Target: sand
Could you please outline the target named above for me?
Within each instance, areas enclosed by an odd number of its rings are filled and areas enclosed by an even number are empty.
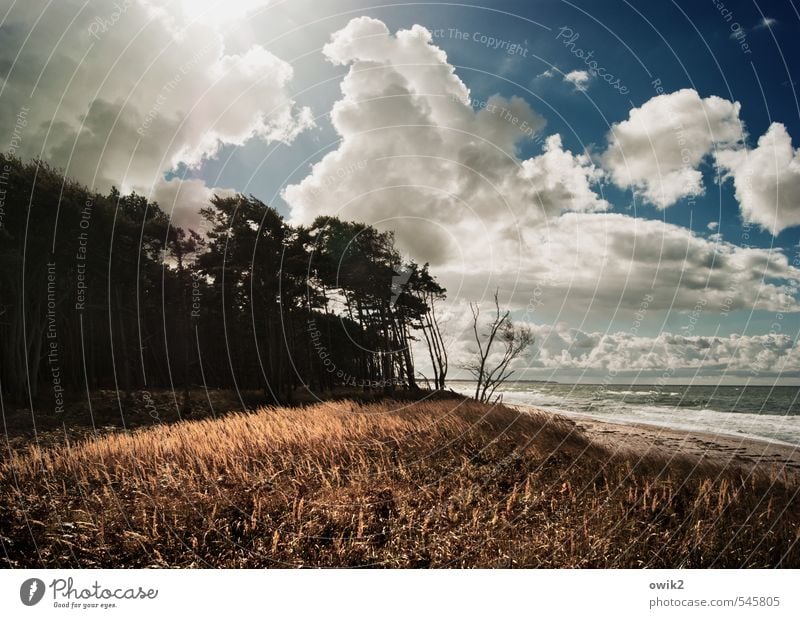
[[[749,472],[755,470],[770,474],[785,474],[789,477],[800,478],[800,446],[791,445],[748,437],[740,437],[727,434],[717,434],[643,424],[614,422],[576,414],[566,416],[593,441],[613,451],[632,453],[641,457],[650,454],[684,456],[729,467],[739,467]],[[517,409],[536,409],[531,406],[518,406]]]

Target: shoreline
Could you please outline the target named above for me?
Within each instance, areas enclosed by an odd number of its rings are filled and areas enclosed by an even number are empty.
[[[594,416],[566,411],[555,411],[524,404],[507,403],[503,405],[525,412],[537,412],[568,419],[592,441],[614,452],[623,452],[644,457],[651,455],[664,456],[665,451],[675,457],[688,457],[703,463],[710,463],[726,467],[736,467],[751,471],[769,472],[800,478],[800,446],[753,436],[737,436],[725,433],[714,433],[613,419],[604,419]]]

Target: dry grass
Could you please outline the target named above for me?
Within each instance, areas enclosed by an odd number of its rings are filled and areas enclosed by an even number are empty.
[[[487,567],[733,567],[800,566],[798,490],[776,479],[684,461],[645,460],[613,454],[589,442],[569,420],[454,400],[416,403],[387,402],[363,405],[343,401],[297,409],[264,409],[257,413],[168,425],[47,449],[31,447],[0,462],[0,561],[7,566],[93,567],[175,566],[266,567],[286,566]]]

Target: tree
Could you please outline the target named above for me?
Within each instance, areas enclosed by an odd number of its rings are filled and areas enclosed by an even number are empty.
[[[428,351],[433,373],[434,388],[443,391],[448,370],[448,357],[436,308],[437,304],[445,298],[446,291],[429,272],[429,263],[425,264],[421,267],[412,262],[406,266],[410,273],[407,283],[403,288],[404,292],[416,299],[419,307],[414,328],[421,330]],[[406,295],[401,295],[398,304],[404,299]]]
[[[412,343],[420,340],[419,331],[432,343],[437,385],[442,388],[446,360],[433,306],[446,292],[426,270],[404,260],[394,245],[394,236],[368,225],[322,216],[309,227],[288,225],[277,211],[252,196],[214,197],[202,212],[205,233],[175,227],[157,204],[138,194],[123,195],[115,188],[105,195],[87,189],[41,161],[26,162],[0,152],[0,395],[4,400],[59,411],[64,396],[71,398],[109,387],[132,396],[137,389],[166,388],[183,392],[183,406],[175,395],[176,411],[188,410],[192,384],[251,392],[260,390],[269,403],[290,403],[298,387],[325,391],[341,386],[391,389],[399,385],[416,388]]]
[[[312,278],[324,297],[330,298],[334,310],[347,319],[340,322],[345,329],[356,324],[358,329],[350,333],[351,340],[357,344],[356,353],[360,367],[361,384],[381,384],[386,391],[390,391],[400,382],[413,389],[416,385],[411,343],[414,339],[410,330],[420,328],[421,318],[426,308],[421,298],[410,292],[408,281],[414,264],[404,264],[394,245],[394,235],[390,232],[380,232],[371,226],[361,223],[344,222],[335,217],[319,217],[312,225],[311,232],[314,242],[312,249]]]
[[[221,367],[222,380],[236,389],[260,387],[266,397],[276,402],[291,397],[291,371],[287,356],[292,353],[285,344],[281,312],[290,310],[291,303],[281,303],[282,256],[287,229],[282,217],[273,209],[252,196],[237,195],[223,198],[215,196],[211,201],[211,206],[200,211],[209,226],[207,248],[197,259],[196,267],[201,277],[211,282],[208,303],[204,307],[203,318],[214,336],[204,337],[205,353],[227,359],[227,368]]]
[[[180,308],[179,319],[175,320],[175,332],[179,333],[178,342],[182,366],[181,379],[183,383],[183,411],[187,410],[189,405],[192,359],[192,350],[194,341],[190,308],[194,286],[200,287],[191,269],[192,263],[203,250],[205,245],[204,240],[196,231],[170,226],[167,231],[166,249],[175,262],[174,271],[163,269],[164,296],[169,300],[170,292],[173,297],[177,296],[175,306]],[[164,313],[165,324],[168,316],[165,308]],[[165,336],[165,346],[168,346],[168,337]]]
[[[531,329],[525,326],[518,327],[514,325],[508,310],[501,312],[497,290],[494,296],[495,313],[487,331],[482,336],[479,331],[480,305],[469,303],[473,318],[473,332],[478,348],[477,356],[471,361],[467,362],[464,366],[477,380],[475,399],[482,402],[490,402],[497,388],[505,382],[514,372],[510,367],[511,363],[522,354],[534,342]],[[490,358],[495,343],[502,344],[502,351],[498,361],[494,361]]]

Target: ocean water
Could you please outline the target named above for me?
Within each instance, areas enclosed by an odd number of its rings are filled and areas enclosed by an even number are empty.
[[[509,382],[497,391],[506,403],[529,405],[573,416],[588,416],[613,422],[633,422],[678,429],[757,438],[800,446],[800,387],[775,386],[627,385],[558,384],[547,382]],[[448,386],[459,393],[474,395],[475,383],[470,381],[449,381]]]

